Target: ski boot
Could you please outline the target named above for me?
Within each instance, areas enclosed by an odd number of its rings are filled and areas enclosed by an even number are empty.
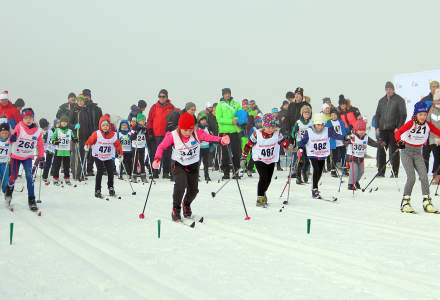
[[[95,193],[95,197],[98,198],[102,199],[103,197],[100,190],[96,190]]]
[[[331,176],[335,178],[339,178],[338,177],[336,170],[337,169],[332,169],[331,172]]]
[[[60,182],[58,177],[54,177],[53,180],[54,187],[55,186],[60,186]]]
[[[137,183],[138,182],[137,179],[137,175],[135,175],[133,174],[131,179],[132,183]]]
[[[209,175],[207,176],[205,176],[205,181],[208,182],[212,181]]]
[[[252,177],[253,175],[252,176],[252,171],[250,170],[246,170],[247,175],[248,177]]]
[[[283,168],[279,165],[277,165],[277,171],[283,171]]]
[[[109,190],[109,195],[113,197],[116,195],[114,188],[115,187],[110,187]]]
[[[410,213],[415,213],[415,211],[412,207],[410,203],[410,196],[404,196],[401,203],[401,209],[400,207],[401,212]]]
[[[144,183],[148,183],[148,181],[147,177],[145,173],[143,173],[139,176],[141,177],[141,181]]]
[[[358,181],[355,183],[356,190],[357,189],[361,189],[361,187]]]
[[[256,206],[259,207],[265,207],[267,199],[265,199],[265,196],[257,196]]]
[[[186,204],[184,202],[182,207],[183,209],[183,217],[186,218],[191,218],[192,216],[191,204]]]
[[[13,187],[11,187],[8,185],[6,189],[5,195],[5,199],[7,206],[11,206],[10,205],[12,199]]]
[[[309,172],[306,171],[302,172],[303,180],[303,182],[307,184],[308,182],[308,173]]]
[[[65,184],[71,186],[72,184],[70,180],[70,178],[65,178],[64,180]]]
[[[301,178],[301,176],[297,176],[296,179],[296,184],[300,185],[304,183],[303,182]]]
[[[173,208],[171,215],[173,221],[176,222],[180,221],[182,220],[180,212],[180,208]]]
[[[312,189],[312,198],[315,199],[322,199],[322,198],[318,189],[316,188],[314,189]]]
[[[33,197],[28,197],[28,204],[31,211],[37,211],[38,209],[35,199],[34,195]]]
[[[46,186],[50,184],[50,181],[46,178],[42,180],[44,181],[43,182]]]
[[[440,213],[440,211],[436,208],[434,207],[432,203],[432,199],[427,195],[423,196],[423,207],[425,212],[428,213],[433,213],[437,214]]]
[[[348,184],[348,190],[355,191],[357,190],[357,187],[356,186],[352,184]]]
[[[229,180],[230,179],[230,175],[229,174],[225,174],[222,176],[222,180]]]

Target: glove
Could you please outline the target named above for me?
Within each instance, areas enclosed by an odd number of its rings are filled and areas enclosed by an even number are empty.
[[[297,156],[298,160],[301,160],[303,155],[303,149],[299,149],[297,152]]]
[[[220,141],[221,145],[228,145],[230,143],[230,139],[228,135],[223,135],[225,136],[222,136]]]
[[[44,157],[40,157],[42,158],[37,158],[36,165],[38,162],[38,166],[40,169],[44,169],[44,164],[45,162]]]
[[[52,144],[55,145],[59,145],[60,141],[57,139],[53,141]]]
[[[86,145],[85,144],[84,149],[87,153],[90,149],[90,146]]]
[[[78,138],[72,138],[72,142],[74,143],[78,143],[79,142]]]
[[[10,136],[10,142],[12,142],[13,143],[17,141],[17,136],[18,135],[14,134]]]
[[[80,124],[78,123],[77,122],[74,126],[75,131],[76,130],[80,129]]]
[[[402,141],[398,141],[397,144],[398,148],[401,149],[405,149],[405,143]]]
[[[158,170],[160,167],[160,159],[155,159],[152,164],[152,168]]]
[[[240,162],[240,165],[241,169],[245,170],[247,166],[247,162],[245,158],[242,158]]]

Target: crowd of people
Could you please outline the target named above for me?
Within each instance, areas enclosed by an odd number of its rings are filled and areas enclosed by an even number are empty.
[[[174,181],[172,220],[181,221],[181,209],[184,217],[191,217],[191,204],[198,192],[198,183],[202,177],[209,183],[213,171],[221,171],[223,180],[236,180],[259,173],[256,206],[266,207],[269,203],[266,195],[275,168],[283,170],[280,159],[284,154],[289,169],[288,176],[295,179],[296,184],[307,184],[312,174],[312,198],[321,199],[318,183],[323,173],[327,172],[334,177],[349,176],[347,189],[354,191],[361,188],[359,181],[363,173],[367,145],[377,148],[377,177],[384,177],[387,163],[391,163],[391,176],[398,177],[400,160],[406,172],[407,180],[401,206],[402,212],[414,212],[410,204],[410,197],[415,181],[414,171],[418,171],[423,191],[423,205],[426,212],[438,213],[429,196],[428,170],[430,154],[434,155],[433,184],[440,184],[440,99],[439,82],[432,81],[430,93],[416,104],[413,115],[407,123],[406,101],[395,92],[394,83],[386,82],[385,94],[378,102],[376,113],[371,124],[376,133],[375,140],[367,136],[367,121],[351,100],[340,94],[336,104],[328,97],[322,99],[322,105],[313,108],[302,87],[287,92],[280,106],[263,113],[253,99],[236,100],[229,88],[222,89],[218,102],[209,102],[201,109],[189,101],[181,109],[174,105],[165,89],[159,91],[157,101],[148,108],[148,102],[142,99],[130,107],[127,120],[105,113],[93,99],[91,90],[85,88],[80,94],[68,93],[67,102],[60,106],[53,121],[41,117],[36,123],[33,109],[25,106],[23,99],[17,99],[13,105],[7,90],[0,92],[0,174],[6,201],[10,205],[16,180],[22,167],[25,173],[30,210],[38,211],[34,190],[34,179],[37,168],[41,168],[42,180],[48,185],[72,184],[71,180],[83,181],[95,176],[95,197],[103,198],[102,179],[106,174],[109,196],[116,196],[114,176],[136,183],[161,178]],[[61,166],[64,176],[60,180]],[[203,174],[199,174],[202,164]]]

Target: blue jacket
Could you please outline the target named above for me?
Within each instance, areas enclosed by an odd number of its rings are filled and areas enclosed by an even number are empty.
[[[341,130],[341,135],[345,136],[348,134],[348,130],[345,126],[344,122],[342,120],[338,119],[337,121],[339,122]],[[336,139],[332,138],[330,138],[330,149],[332,150],[336,149]],[[326,126],[328,128],[334,128],[332,124],[332,120],[328,120],[330,121],[327,121]]]

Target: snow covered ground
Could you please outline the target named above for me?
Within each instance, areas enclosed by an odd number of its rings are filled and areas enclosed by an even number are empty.
[[[399,210],[401,195],[392,178],[379,179],[371,186],[379,188],[377,192],[357,192],[353,195],[344,182],[341,193],[337,192],[339,181],[325,174],[320,188],[324,196],[339,196],[338,204],[311,199],[310,186],[292,185],[290,204],[281,214],[279,196],[288,172],[276,172],[268,194],[271,205],[267,210],[255,207],[257,176],[240,180],[251,220],[246,222],[235,182],[230,182],[214,200],[210,194],[219,187],[218,182],[199,184],[200,193],[193,206],[194,213],[205,216],[205,222],[194,229],[170,222],[172,186],[169,181],[160,180],[153,186],[144,221],[137,218],[143,205],[148,185],[135,184],[136,196],[132,196],[128,183],[116,180],[116,190],[123,199],[100,200],[93,197],[94,186],[92,181],[78,187],[43,187],[41,205],[43,216],[39,217],[28,210],[24,193],[15,193],[14,200],[16,211],[12,213],[5,209],[0,210],[0,294],[2,299],[253,299],[440,299],[440,215],[427,215],[422,210],[419,181],[413,191],[413,205],[420,214],[414,215],[401,214]],[[375,173],[374,161],[369,161],[370,166],[361,185],[365,185]],[[14,245],[9,246],[9,222],[15,223]],[[161,239],[157,238],[157,219],[163,220]],[[402,169],[398,184],[402,188],[406,176]],[[306,233],[307,218],[312,219],[311,234]],[[434,196],[434,204],[440,206],[439,198]],[[218,179],[221,175],[215,172],[212,177]]]

